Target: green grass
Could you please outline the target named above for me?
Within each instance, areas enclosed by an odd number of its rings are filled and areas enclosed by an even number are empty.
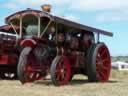
[[[1,80],[0,83],[0,96],[128,96],[128,71],[114,71],[114,69],[111,73],[111,77],[109,81],[105,83],[90,83],[88,82],[86,77],[84,76],[78,75],[73,78],[73,82],[72,80],[68,85],[60,87],[56,87],[52,84],[50,80],[44,81],[40,81],[30,84],[20,85],[22,84],[18,81],[17,80],[13,81]]]

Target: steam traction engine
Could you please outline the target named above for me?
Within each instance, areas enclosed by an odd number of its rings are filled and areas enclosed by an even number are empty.
[[[45,5],[47,6],[43,6],[44,11],[29,9],[15,13],[11,15],[6,18],[6,23],[15,26],[20,26],[19,33],[20,41],[19,48],[23,49],[20,54],[18,64],[17,72],[19,79],[23,84],[28,82],[32,82],[36,80],[40,80],[45,78],[49,73],[51,74],[51,78],[54,84],[58,86],[64,85],[66,84],[72,79],[73,75],[78,74],[83,74],[87,76],[89,81],[92,82],[101,81],[99,82],[104,82],[108,81],[110,73],[111,67],[111,61],[109,52],[107,46],[99,41],[99,35],[101,34],[109,36],[112,36],[113,34],[109,32],[84,25],[56,16],[53,15],[49,13],[50,9],[50,5]],[[97,35],[97,39],[96,41],[94,37],[95,33]]]

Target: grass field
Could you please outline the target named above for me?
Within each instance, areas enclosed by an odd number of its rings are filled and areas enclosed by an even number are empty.
[[[21,84],[19,81],[15,80],[16,81],[2,80],[0,82],[0,96],[128,96],[128,71],[112,71],[110,80],[106,83],[90,83],[88,82],[86,77],[85,76],[77,75],[72,79],[74,80],[70,82],[69,85],[68,85],[61,87],[56,87],[52,84],[50,80],[44,81],[39,81],[32,84],[28,84],[22,85]]]

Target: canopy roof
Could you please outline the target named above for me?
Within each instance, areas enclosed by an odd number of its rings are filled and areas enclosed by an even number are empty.
[[[19,19],[21,16],[23,19],[24,16],[29,15],[33,15],[37,17],[47,17],[54,22],[66,25],[72,27],[82,30],[93,32],[109,36],[113,36],[113,33],[99,29],[85,25],[74,22],[61,17],[55,16],[49,13],[42,11],[30,9],[28,9],[23,11],[17,12],[7,17],[5,20],[7,24],[10,24],[11,21],[15,19]]]

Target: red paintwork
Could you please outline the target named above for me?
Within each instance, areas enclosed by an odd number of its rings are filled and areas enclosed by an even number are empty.
[[[7,64],[5,65],[12,64],[16,64],[18,59],[18,57],[14,54],[9,54],[11,55],[6,54],[2,54],[0,57],[0,64]]]
[[[20,46],[27,47],[32,47],[36,45],[36,41],[35,41],[32,39],[23,39],[25,40],[21,41]]]

